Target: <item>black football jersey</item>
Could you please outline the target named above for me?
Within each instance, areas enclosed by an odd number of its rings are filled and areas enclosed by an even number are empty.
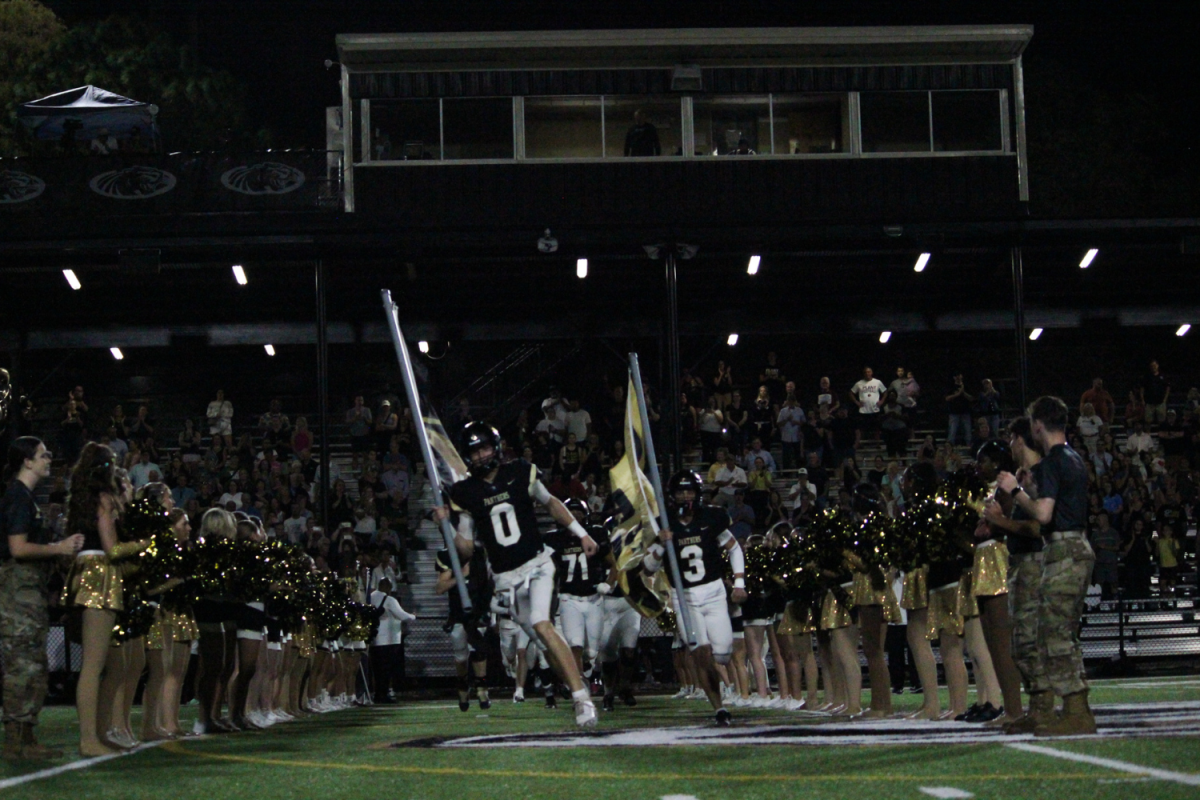
[[[551,546],[556,567],[556,582],[558,593],[586,597],[596,594],[596,586],[607,578],[609,569],[606,558],[610,548],[606,540],[597,539],[598,549],[596,555],[589,557],[584,553],[581,540],[568,530],[560,529],[549,537],[547,543]]]
[[[492,483],[473,476],[452,485],[448,491],[453,511],[469,513],[474,521],[476,542],[484,547],[493,570],[497,574],[516,569],[534,558],[543,550],[544,542],[539,527],[531,490],[537,479],[536,467],[524,461],[514,461],[500,466]]]
[[[711,506],[698,506],[690,523],[685,525],[677,519],[671,521],[671,530],[676,549],[680,572],[684,588],[691,588],[722,579],[726,570],[727,552],[718,538],[730,528],[730,517],[724,510]]]
[[[466,574],[465,578],[468,592],[473,608],[471,618],[477,618],[489,609],[490,598],[493,591],[487,568],[487,564],[482,551],[477,549],[470,560],[462,561],[460,565]],[[465,622],[469,619],[463,610],[458,588],[456,586],[447,593],[450,610],[449,618],[451,622]],[[435,564],[439,573],[452,570],[449,551],[444,548],[436,553]]]

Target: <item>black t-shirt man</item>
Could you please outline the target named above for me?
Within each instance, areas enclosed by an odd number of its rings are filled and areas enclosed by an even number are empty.
[[[1087,487],[1087,471],[1082,457],[1067,444],[1057,444],[1052,447],[1044,460],[1040,462],[1041,472],[1039,477],[1038,498],[1054,498],[1053,520],[1048,529],[1043,525],[1043,533],[1086,530],[1088,506]]]
[[[7,561],[11,558],[7,537],[25,534],[27,543],[43,545],[50,543],[48,530],[43,523],[43,517],[32,492],[19,480],[14,479],[9,485],[0,503],[0,559]]]

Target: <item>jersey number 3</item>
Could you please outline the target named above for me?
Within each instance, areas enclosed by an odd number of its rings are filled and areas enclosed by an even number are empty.
[[[500,503],[492,507],[490,514],[490,519],[496,542],[502,546],[511,546],[520,540],[520,530],[516,513],[514,507],[508,503]]]
[[[682,573],[682,577],[687,581],[694,584],[702,581],[705,576],[706,572],[703,560],[703,553],[702,548],[696,545],[690,545],[679,550],[679,558],[686,562],[686,568]]]

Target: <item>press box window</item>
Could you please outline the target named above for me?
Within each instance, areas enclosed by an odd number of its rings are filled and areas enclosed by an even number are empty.
[[[483,99],[443,99],[442,107],[444,158],[449,160],[514,159],[514,147],[513,102],[511,98],[487,98]]]
[[[845,134],[849,129],[849,106],[846,94],[813,94],[809,95],[775,95],[772,99],[774,138],[774,154],[801,154],[840,153],[849,151],[849,137]]]
[[[679,98],[644,97],[605,97],[605,156],[609,158],[636,157],[673,156],[682,154],[682,127],[681,104]]]
[[[372,136],[372,159],[377,161],[435,159],[441,158],[439,107],[439,100],[422,100],[374,101],[371,108]]]
[[[1000,99],[999,91],[939,91],[931,92],[934,140],[934,149],[939,152],[972,151],[998,151],[1002,149]]]
[[[905,152],[929,152],[931,148],[929,92],[865,92],[860,95],[862,147],[864,153]]]
[[[604,156],[602,114],[602,98],[596,97],[531,97],[524,100],[525,156],[530,159],[553,158],[599,158]]]
[[[707,99],[694,99],[693,107],[695,148],[698,155],[731,155],[770,154],[772,145],[770,133],[770,99],[765,96],[732,96]]]

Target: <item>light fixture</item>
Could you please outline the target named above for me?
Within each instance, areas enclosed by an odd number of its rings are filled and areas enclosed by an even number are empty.
[[[585,257],[577,259],[576,270],[577,277],[581,279],[586,278],[588,273],[588,259]]]
[[[73,290],[77,290],[81,289],[81,283],[73,270],[69,269],[64,269],[63,274],[68,283]]]
[[[739,336],[737,333],[730,333],[727,340],[727,345],[731,346],[735,346],[737,344]]]
[[[924,271],[931,257],[931,253],[926,252],[920,254],[914,266],[914,272],[920,273]]]
[[[265,344],[264,347],[265,351],[268,356],[275,356],[276,352],[273,344]]]
[[[247,285],[247,278],[244,270],[241,265],[233,265],[232,268],[233,273],[236,280],[239,285]]]
[[[752,275],[756,275],[759,269],[761,258],[759,255],[751,255],[749,259],[747,270],[747,274]]]
[[[1098,249],[1092,248],[1087,251],[1079,264],[1080,269],[1085,269],[1089,267],[1098,254]]]
[[[418,347],[419,351],[423,354],[429,354],[429,345],[428,341],[422,340],[418,342]]]
[[[123,360],[124,356],[120,348],[115,346],[110,348],[110,352],[115,360]]]
[[[1176,336],[1181,337],[1185,336],[1190,330],[1191,324],[1185,323],[1178,328],[1176,332]]]
[[[1036,341],[1040,337],[1043,332],[1043,329],[1039,327],[1033,328],[1029,335],[1029,339],[1032,341]]]
[[[887,343],[890,339],[891,335],[891,331],[882,331],[879,337],[879,343]]]

